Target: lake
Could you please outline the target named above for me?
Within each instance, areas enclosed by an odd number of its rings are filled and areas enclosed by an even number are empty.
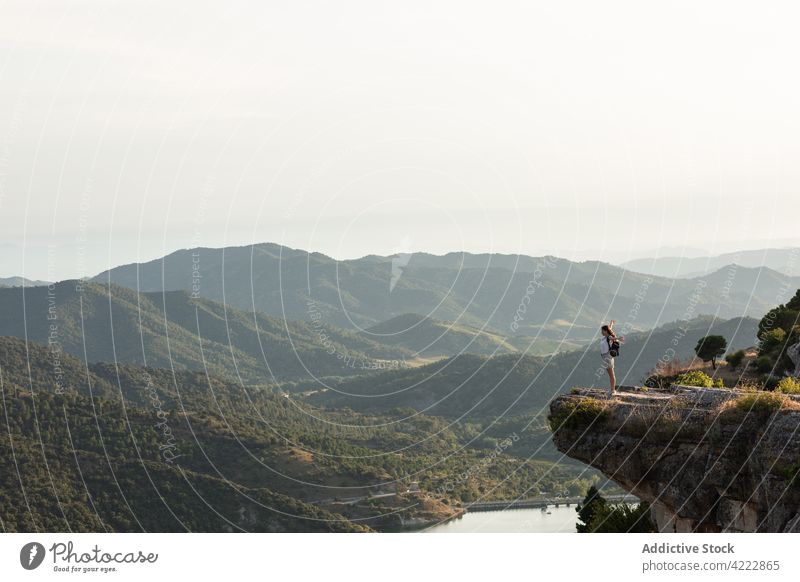
[[[548,507],[547,513],[538,508],[524,509],[511,509],[499,511],[475,512],[468,512],[459,518],[423,531],[429,533],[471,533],[475,532],[492,533],[517,533],[526,532],[549,533],[574,533],[577,519],[577,514],[574,504],[570,506]]]

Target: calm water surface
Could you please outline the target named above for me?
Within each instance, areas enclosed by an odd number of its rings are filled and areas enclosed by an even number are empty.
[[[424,531],[432,533],[467,533],[471,532],[500,533],[534,532],[547,533],[574,533],[577,516],[574,505],[569,506],[549,507],[547,513],[538,508],[467,513],[462,517]]]

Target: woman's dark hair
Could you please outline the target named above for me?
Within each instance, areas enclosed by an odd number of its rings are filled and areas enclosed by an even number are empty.
[[[612,329],[607,325],[603,325],[600,330],[607,332],[608,336],[613,337],[611,338],[616,338],[616,336]]]

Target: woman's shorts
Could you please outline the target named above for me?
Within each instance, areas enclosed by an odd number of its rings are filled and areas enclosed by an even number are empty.
[[[601,357],[603,361],[603,366],[604,368],[613,370],[614,368],[614,358],[609,355],[603,355]]]

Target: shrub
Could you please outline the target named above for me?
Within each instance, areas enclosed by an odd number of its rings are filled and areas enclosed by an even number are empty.
[[[785,394],[800,394],[800,379],[793,377],[783,377],[778,383],[775,389],[778,392]]]
[[[760,349],[763,352],[770,352],[778,348],[782,347],[786,339],[786,334],[785,330],[781,328],[777,328],[764,333],[761,340]]]
[[[761,356],[756,359],[755,363],[756,369],[759,373],[767,373],[771,371],[773,367],[773,363],[771,358],[767,356]]]
[[[715,387],[715,380],[714,380],[704,372],[697,370],[690,370],[692,371],[685,372],[677,376],[676,381],[677,384],[707,388]],[[721,384],[721,379],[717,381]]]
[[[737,369],[742,363],[744,359],[745,355],[745,350],[739,350],[726,356],[726,360],[728,364],[731,368],[733,370]]]
[[[597,508],[588,526],[588,531],[596,533],[648,533],[657,531],[651,520],[649,504],[642,502],[635,506],[631,506],[623,503],[619,504],[606,504]]]
[[[764,411],[773,412],[780,409],[787,400],[783,395],[772,392],[759,392],[757,393],[749,393],[738,397],[735,401],[735,406],[742,411],[755,411],[753,412]]]
[[[780,375],[787,370],[794,369],[794,364],[786,353],[787,348],[800,340],[800,328],[797,324],[800,319],[800,291],[799,289],[792,299],[785,305],[781,305],[769,311],[760,321],[757,336],[759,340],[759,356],[768,356],[771,360],[770,368],[774,369],[774,373]]]
[[[607,402],[594,398],[583,398],[570,400],[564,403],[556,414],[552,414],[548,416],[548,421],[551,431],[554,432],[562,428],[577,430],[585,428],[600,419],[604,418],[607,413]]]

